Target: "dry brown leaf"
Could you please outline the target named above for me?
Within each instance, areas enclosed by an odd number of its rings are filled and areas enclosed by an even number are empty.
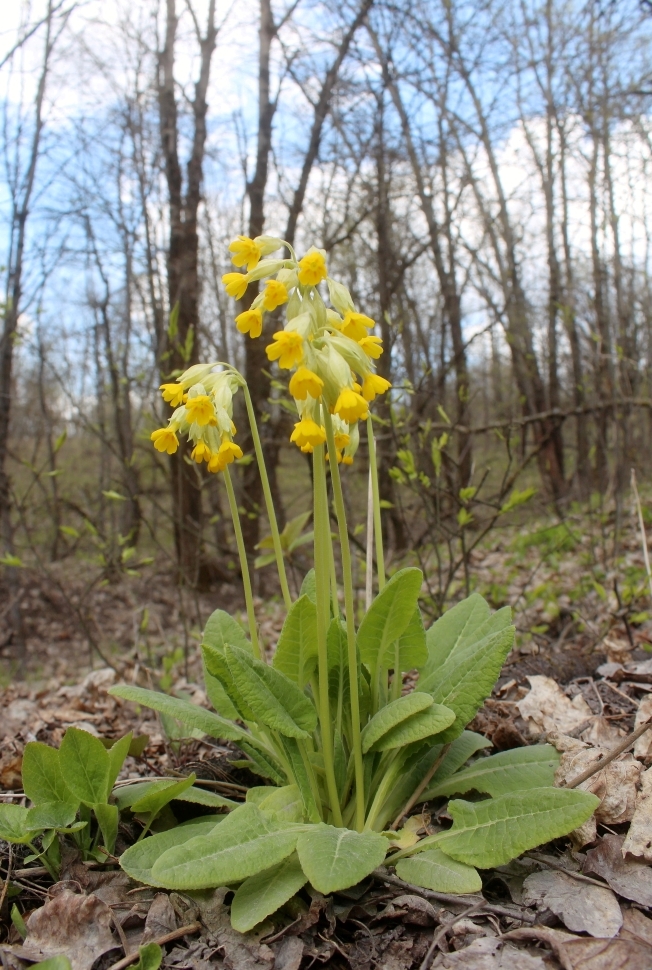
[[[627,939],[595,939],[576,937],[559,930],[543,926],[535,926],[508,931],[502,939],[527,940],[535,939],[546,943],[551,947],[564,970],[652,970],[652,952],[649,946]]]
[[[19,790],[22,786],[22,754],[5,751],[0,756],[0,790],[5,791]]]
[[[647,762],[652,761],[652,731],[648,731],[635,741],[634,752],[635,757]],[[636,716],[634,728],[636,729],[652,717],[652,695],[646,695],[641,699]]]
[[[588,851],[583,871],[603,878],[614,891],[625,898],[639,903],[647,907],[652,906],[652,869],[643,862],[623,858],[624,836],[608,834],[602,839],[597,847]]]
[[[635,856],[644,858],[648,862],[652,862],[652,768],[648,768],[641,776],[641,788],[636,799],[635,810],[630,827],[622,848],[623,853],[629,853]]]
[[[157,893],[154,898],[147,914],[142,940],[142,944],[150,942],[173,931],[177,928],[177,924],[175,911],[167,893]]]
[[[652,920],[645,916],[637,908],[631,908],[623,910],[623,925],[619,934],[619,938],[634,940],[640,943],[647,943],[652,949]]]
[[[441,962],[437,965],[448,970],[547,970],[547,965],[542,956],[537,953],[527,952],[493,938],[485,937],[475,941],[465,948],[454,953],[443,954]]]
[[[574,730],[594,715],[580,693],[571,702],[554,679],[541,675],[535,675],[527,678],[531,686],[529,693],[516,703],[521,715],[528,722],[530,733],[537,735],[553,731],[564,734]]]
[[[304,944],[297,936],[291,936],[283,939],[280,945],[276,951],[274,966],[274,970],[299,970],[303,955],[304,949]]]
[[[94,895],[84,896],[65,891],[57,895],[42,907],[33,912],[27,921],[27,935],[22,946],[13,947],[13,953],[30,960],[40,961],[55,955],[66,955],[70,961],[72,970],[90,970],[96,959],[118,945],[110,929],[112,919],[110,907]]]
[[[561,872],[548,870],[531,874],[525,880],[523,886],[523,901],[525,905],[536,905],[540,909],[547,908],[557,915],[568,929],[577,932],[586,932],[595,937],[614,937],[618,932],[622,924],[622,916],[618,902],[613,892],[607,887],[602,888],[584,882],[580,882]]]
[[[410,894],[404,894],[394,898],[381,913],[382,918],[400,919],[404,922],[424,926],[432,926],[437,920],[437,913],[432,904],[422,897]]]
[[[258,942],[261,936],[268,934],[270,930],[270,923],[264,924],[254,932],[246,934],[239,933],[231,927],[229,909],[224,903],[224,899],[229,890],[223,886],[211,892],[197,894],[195,900],[199,908],[201,918],[215,944],[221,949],[224,957],[224,965],[231,970],[271,970],[275,959],[273,950],[268,946]]]

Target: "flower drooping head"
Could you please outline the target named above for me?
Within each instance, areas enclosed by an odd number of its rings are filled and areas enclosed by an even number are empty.
[[[250,272],[256,267],[263,254],[263,247],[255,240],[245,236],[238,236],[229,246],[229,250],[232,254],[232,263],[237,267],[241,267],[246,264],[247,271]]]
[[[299,268],[298,277],[299,282],[304,286],[316,286],[323,280],[327,278],[327,273],[326,260],[324,251],[312,247],[298,263]]]

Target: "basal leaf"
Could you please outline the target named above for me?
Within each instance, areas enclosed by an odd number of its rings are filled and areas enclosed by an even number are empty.
[[[139,958],[137,963],[132,965],[131,970],[158,970],[161,964],[163,956],[163,951],[159,945],[153,941],[139,947],[138,954]]]
[[[34,838],[37,831],[31,828],[30,823],[29,809],[19,805],[0,803],[0,839],[13,843],[28,843]]]
[[[237,648],[230,648],[226,654],[229,668],[238,689],[248,705],[256,711],[256,719],[287,737],[306,739],[316,726],[317,716],[314,706],[300,688],[281,672]]]
[[[72,793],[65,782],[61,768],[58,750],[41,742],[28,742],[25,747],[23,755],[22,770],[23,787],[26,795],[35,805],[45,802],[69,802],[77,806],[79,802]]]
[[[388,840],[374,832],[356,832],[350,829],[338,828],[322,823],[309,828],[298,837],[297,852],[304,872],[315,889],[325,895],[357,884],[383,862],[388,846]]]
[[[438,735],[455,721],[455,712],[442,704],[434,704],[428,708],[412,715],[387,732],[373,747],[373,751],[385,751],[404,746],[428,737]]]
[[[156,779],[149,781],[136,782],[114,790],[113,795],[116,803],[121,811],[128,807],[138,812],[151,809],[137,808],[134,803],[148,794],[175,786],[177,782],[173,779]],[[240,803],[201,788],[193,786],[189,786],[173,795],[175,800],[217,808],[223,807],[236,808]]]
[[[196,819],[158,834],[146,838],[136,843],[124,852],[120,858],[120,863],[125,872],[137,881],[150,885],[158,885],[152,878],[151,869],[158,858],[169,849],[186,843],[198,836],[206,836],[214,830],[217,824],[221,823],[226,816],[212,816],[206,818]]]
[[[396,753],[395,757],[402,760],[401,770],[373,826],[374,830],[381,831],[395,819],[417,787],[439,756],[443,745],[430,745],[425,742]]]
[[[57,802],[43,802],[29,809],[29,813],[27,817],[27,824],[31,830],[39,830],[49,829],[62,830],[72,825],[76,817],[76,806],[68,802]]]
[[[242,933],[247,932],[283,905],[300,890],[307,880],[297,856],[294,852],[277,866],[265,870],[246,879],[238,889],[231,904],[231,921],[233,928]]]
[[[203,647],[202,652],[203,670],[204,684],[207,696],[213,709],[221,716],[230,719],[235,720],[240,717],[240,713],[230,698],[221,680],[210,672],[206,663],[206,656],[207,648]]]
[[[536,745],[504,751],[489,757],[478,759],[474,764],[442,781],[433,783],[424,794],[424,801],[435,797],[466,793],[473,790],[494,796],[502,795],[512,791],[519,791],[531,788],[542,788],[553,785],[555,771],[559,762],[559,755],[552,745]]]
[[[287,780],[280,764],[275,760],[271,756],[267,751],[264,752],[240,740],[239,745],[251,760],[245,761],[241,764],[235,760],[228,763],[240,767],[244,767],[261,777],[271,780],[277,785],[282,785],[286,784]]]
[[[502,865],[529,849],[567,834],[589,819],[600,801],[596,796],[586,791],[551,788],[544,788],[510,793],[499,797],[476,802],[457,800],[449,801],[448,810],[454,821],[452,828],[446,832],[424,840],[419,844],[428,849],[431,838],[447,855],[465,864],[485,868]]]
[[[138,799],[132,802],[131,808],[134,813],[159,813],[164,806],[190,788],[196,779],[194,773],[186,778],[176,781],[171,780],[171,784],[153,787],[151,783]]]
[[[414,615],[423,579],[422,571],[414,567],[409,567],[396,572],[375,599],[364,617],[358,631],[357,642],[362,662],[372,667],[393,667],[392,645],[403,634]]]
[[[291,738],[283,737],[282,743],[295,780],[300,792],[304,808],[305,815],[311,822],[319,822],[321,818],[318,804],[310,780],[307,767],[302,757],[297,741]]]
[[[490,606],[479,593],[474,593],[447,611],[428,629],[426,636],[428,659],[421,675],[423,680],[441,667],[459,642],[479,628],[490,615]]]
[[[113,787],[131,747],[133,736],[133,732],[131,732],[119,739],[108,749],[109,759],[109,775],[108,790],[110,791]]]
[[[281,631],[272,665],[283,673],[302,689],[314,672],[317,662],[317,622],[316,605],[308,596],[302,595],[292,605],[287,615]]]
[[[213,677],[206,680],[207,691],[211,689],[214,700],[209,696],[216,711],[234,719],[241,719],[247,721],[256,721],[256,715],[247,704],[236,686],[227,661],[227,652],[231,649],[229,646],[219,647],[203,643],[202,648],[203,665],[208,677]],[[223,695],[227,697],[229,703],[225,704]],[[220,686],[222,693],[218,693]]]
[[[119,814],[118,807],[113,804],[108,804],[105,802],[101,802],[92,806],[102,834],[104,846],[109,853],[113,853],[118,830]]]
[[[378,711],[365,727],[362,733],[362,749],[365,754],[371,747],[392,729],[411,716],[432,706],[432,696],[424,692],[412,692],[389,703]]]
[[[200,836],[182,845],[167,850],[152,866],[152,877],[157,884],[169,889],[188,890],[219,886],[240,881],[263,870],[277,865],[294,851],[301,827],[279,822],[274,817],[263,814],[254,804],[246,803],[226,817],[217,830],[205,836]]]
[[[306,595],[314,603],[316,603],[316,586],[315,571],[313,567],[307,573],[302,582],[300,593],[301,596]]]
[[[426,635],[421,612],[417,606],[405,630],[398,639],[399,661],[399,671],[406,671],[422,667],[427,661],[428,656],[426,642]],[[395,645],[389,652],[386,658],[388,666],[395,667]]]
[[[480,750],[491,746],[491,742],[481,735],[470,731],[463,731],[461,735],[453,741],[441,764],[435,773],[431,781],[431,787],[444,781],[460,768],[471,756]],[[425,792],[422,800],[427,800]]]
[[[110,791],[109,787],[111,763],[108,752],[97,737],[77,728],[71,727],[66,730],[59,749],[59,761],[67,786],[76,798],[88,805],[107,802]]]
[[[222,650],[227,646],[235,646],[252,653],[252,646],[240,624],[225,611],[218,609],[213,612],[207,621],[202,638],[202,643]]]
[[[260,800],[255,802],[262,812],[276,816],[278,820],[294,823],[304,822],[304,800],[297,785],[289,785],[278,788],[268,787]]]
[[[244,740],[255,746],[257,742],[245,731],[230,721],[187,701],[158,692],[130,685],[118,685],[109,689],[109,693],[168,715],[191,727],[196,728],[211,737],[237,741]]]
[[[455,861],[438,848],[434,847],[409,858],[400,860],[396,866],[397,875],[402,879],[412,884],[438,892],[462,894],[480,892],[482,888],[482,881],[475,867]]]

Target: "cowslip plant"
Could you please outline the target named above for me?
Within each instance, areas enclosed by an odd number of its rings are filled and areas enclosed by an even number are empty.
[[[196,365],[162,388],[164,397],[175,408],[168,425],[151,435],[158,450],[174,453],[181,433],[194,442],[193,458],[224,477],[239,551],[250,635],[225,611],[217,610],[206,623],[202,647],[206,688],[214,713],[168,695],[125,684],[111,689],[112,694],[148,706],[205,734],[235,742],[245,755],[245,763],[266,782],[248,792],[246,801],[225,816],[202,818],[143,839],[124,853],[120,864],[135,878],[154,886],[189,891],[225,885],[235,888],[230,917],[235,928],[244,932],[278,909],[307,883],[326,894],[355,885],[385,861],[412,884],[453,893],[480,889],[478,869],[503,864],[529,848],[569,832],[591,816],[598,799],[586,792],[553,788],[556,753],[545,745],[468,760],[488,745],[485,739],[465,729],[491,690],[514,639],[509,608],[493,612],[477,593],[450,609],[426,631],[418,604],[424,575],[410,566],[385,579],[375,450],[369,403],[390,384],[374,372],[383,347],[370,318],[356,311],[347,288],[328,277],[325,253],[313,248],[299,261],[289,245],[289,259],[263,259],[285,244],[280,239],[239,237],[231,246],[236,266],[247,266],[247,273],[229,273],[223,278],[229,294],[238,300],[252,281],[268,278],[264,288],[235,324],[254,340],[263,332],[264,313],[285,304],[286,322],[266,350],[269,358],[293,373],[288,385],[299,416],[291,440],[313,460],[314,566],[293,602],[285,574],[285,548],[278,529],[251,401],[244,378],[229,364]],[[271,539],[287,613],[272,663],[266,663],[258,635],[249,574],[229,465],[243,454],[233,440],[232,399],[240,387],[244,395],[270,523]],[[378,593],[357,625],[340,464],[351,464],[358,445],[360,420],[366,420],[377,571]],[[481,800],[454,799],[447,804],[453,827],[418,838],[419,824],[407,818],[413,807],[433,798],[472,792],[488,795]],[[330,523],[329,480],[339,535],[342,597],[338,586]],[[416,685],[406,693],[402,674],[417,670]],[[318,288],[325,281],[331,301],[328,308]]]

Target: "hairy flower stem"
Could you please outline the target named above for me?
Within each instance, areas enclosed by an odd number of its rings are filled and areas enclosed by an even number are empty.
[[[236,499],[228,466],[224,469],[223,474],[235,535],[241,569],[250,636],[255,656],[261,659],[261,652],[258,638],[252,588],[247,558]]]
[[[383,589],[386,581],[385,576],[384,556],[382,530],[377,461],[372,421],[370,414],[367,418],[367,431],[369,454],[369,464],[372,488],[374,528],[379,592]]]
[[[331,728],[328,675],[327,644],[327,633],[330,620],[329,596],[330,590],[330,528],[326,484],[324,445],[314,447],[313,458],[314,502],[314,554],[316,589],[318,663],[319,681],[319,709],[322,749],[328,794],[333,821],[336,826],[342,827],[342,820],[339,797],[334,770],[333,738]]]
[[[353,589],[351,557],[342,488],[338,465],[335,459],[336,451],[332,421],[328,409],[324,406],[323,414],[329,453],[332,457],[330,465],[334,501],[339,530],[346,617],[352,732],[352,738],[355,772],[356,829],[362,832],[364,825],[365,806],[364,775],[361,740],[358,675],[355,622],[355,613]]]
[[[292,604],[287,578],[283,553],[275,511],[259,433],[254,408],[246,381],[243,385],[243,390],[257,462],[259,470],[271,533],[278,572],[285,607],[288,611]]]

